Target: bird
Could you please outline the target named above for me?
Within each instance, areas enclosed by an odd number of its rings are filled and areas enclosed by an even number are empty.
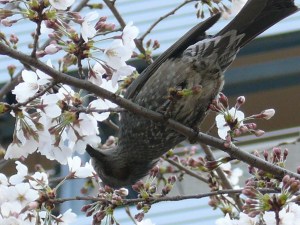
[[[236,57],[239,50],[257,36],[270,27],[299,10],[292,0],[248,0],[239,13],[222,29],[216,35],[207,35],[206,31],[219,21],[222,14],[218,13],[201,22],[191,29],[163,53],[138,76],[127,89],[124,95],[125,98],[139,105],[160,113],[188,127],[199,127],[209,111],[209,106],[223,88],[224,82],[224,73]],[[110,148],[101,149],[88,145],[86,149],[92,160],[92,165],[104,184],[114,188],[118,188],[130,185],[143,178],[156,163],[163,154],[187,138],[173,130],[163,123],[156,122],[128,111],[123,111],[120,116],[118,139],[117,145]]]

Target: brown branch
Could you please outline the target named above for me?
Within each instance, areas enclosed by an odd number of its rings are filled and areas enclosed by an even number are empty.
[[[199,199],[203,198],[217,195],[232,194],[241,194],[243,190],[244,189],[228,189],[230,190],[224,189],[226,190],[220,190],[201,194],[187,195],[170,196],[156,197],[150,197],[146,199],[146,200],[142,198],[132,199],[123,199],[123,206],[125,205],[129,205],[140,202],[147,201],[147,203],[152,203],[152,204],[160,202],[174,201],[178,201],[192,199]],[[111,203],[106,199],[89,196],[75,196],[77,197],[49,199],[51,200],[48,201],[56,204],[71,201],[81,200],[86,201],[93,201],[106,202]],[[259,189],[257,190],[264,194],[267,193],[278,193],[281,192],[273,189]]]
[[[219,167],[218,166],[215,170],[217,174],[220,179],[222,184],[225,189],[233,189],[232,185],[231,184],[227,178],[223,170]],[[214,156],[210,147],[209,146],[202,143],[200,143],[200,144],[204,151],[206,155],[208,160],[213,161],[215,161],[216,160]],[[243,203],[239,196],[239,195],[234,194],[230,196],[235,200],[235,202],[241,212],[243,211],[242,206],[243,208]]]
[[[284,175],[288,175],[295,178],[300,179],[300,175],[288,170],[272,164],[262,159],[240,149],[233,144],[228,147],[225,146],[225,141],[200,132],[195,136],[195,130],[185,126],[171,119],[167,119],[161,114],[138,105],[132,102],[91,83],[86,80],[82,80],[57,71],[38,60],[30,57],[27,55],[12,49],[0,42],[0,54],[8,56],[30,65],[42,71],[52,77],[57,82],[67,84],[80,89],[88,90],[92,93],[102,98],[107,99],[127,110],[137,115],[145,117],[156,122],[165,123],[168,127],[189,138],[216,148],[222,150],[230,155],[230,157],[240,160],[250,165],[270,173],[279,178],[283,178]]]
[[[183,166],[177,162],[171,159],[164,157],[163,158],[163,159],[172,165],[183,171],[187,174],[193,177],[206,183],[208,183],[208,179],[198,174]]]
[[[116,19],[120,25],[122,29],[126,26],[126,23],[121,15],[115,6],[115,1],[105,0],[103,0],[104,2],[113,14]],[[141,42],[137,39],[135,39],[135,43],[137,48],[141,53],[145,54],[145,50],[143,46],[142,42]]]
[[[196,0],[186,0],[183,2],[175,8],[169,12],[162,16],[153,23],[139,39],[140,42],[142,43],[145,38],[155,27],[156,26],[163,20],[172,15],[176,13],[176,11],[177,11],[184,6],[189,3],[194,1]]]
[[[37,24],[36,30],[34,36],[33,48],[32,50],[31,57],[36,58],[36,52],[38,48],[39,36],[40,38],[41,32],[41,28],[42,16],[42,12],[38,12],[39,16],[39,22],[38,20],[36,24]]]
[[[51,84],[44,89],[33,96],[29,98],[25,102],[13,104],[10,107],[13,109],[17,109],[22,106],[25,106],[37,98],[41,97],[43,95],[56,85],[56,82],[52,82]]]
[[[1,99],[18,84],[21,78],[21,74],[22,70],[17,73],[17,74],[12,80],[4,85],[0,90],[0,99]],[[77,6],[73,11],[76,12],[78,12],[82,10],[86,5],[89,1],[90,0],[82,0]],[[48,46],[51,40],[52,39],[47,39],[43,45],[42,45],[41,49],[43,49],[47,46]],[[66,24],[67,23],[71,20],[65,20]]]
[[[135,225],[138,225],[136,221],[132,215],[129,207],[127,205],[125,208],[125,211],[129,217],[133,222]]]

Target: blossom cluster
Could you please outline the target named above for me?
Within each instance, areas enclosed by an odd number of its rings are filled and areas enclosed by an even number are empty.
[[[263,130],[257,129],[257,124],[252,122],[244,123],[247,121],[257,119],[263,119],[268,120],[273,117],[275,113],[275,109],[270,109],[264,110],[260,113],[246,117],[243,112],[239,110],[242,105],[245,104],[245,97],[241,96],[237,98],[235,106],[229,109],[229,103],[227,97],[222,93],[220,93],[217,99],[213,100],[210,106],[210,110],[217,112],[218,114],[215,119],[219,137],[230,142],[234,138],[246,133],[254,133],[257,137],[261,136],[265,133]]]
[[[85,166],[81,166],[81,161],[78,156],[73,158],[69,158],[68,163],[70,170],[69,175],[58,185],[54,188],[50,188],[49,175],[41,170],[34,173],[30,174],[27,167],[19,161],[16,161],[16,165],[17,173],[9,177],[1,173],[0,174],[0,220],[2,225],[15,224],[29,225],[40,224],[56,224],[65,225],[70,224],[75,220],[76,216],[70,209],[61,215],[57,216],[53,215],[52,210],[55,208],[54,201],[56,197],[56,193],[58,189],[66,179],[78,177],[79,178],[93,177],[95,173],[90,163],[86,163]]]
[[[10,112],[16,119],[13,141],[9,146],[5,155],[5,159],[25,157],[34,152],[38,152],[51,160],[56,160],[62,164],[66,164],[68,159],[76,152],[80,154],[84,153],[87,143],[97,147],[101,142],[99,135],[98,122],[107,119],[112,108],[117,106],[107,100],[95,97],[89,99],[89,94],[80,90],[76,92],[70,86],[57,84],[49,75],[39,70],[24,69],[22,73],[22,82],[15,87],[12,92],[16,97],[17,104],[9,106],[5,103],[1,103],[2,108],[1,113]],[[40,25],[40,30],[36,31],[35,36],[39,33],[48,35],[51,41],[44,49],[36,51],[36,57],[50,56],[60,51],[66,55],[59,61],[60,68],[63,72],[67,71],[69,66],[76,64],[81,65],[86,61],[88,72],[79,72],[79,76],[109,91],[114,92],[118,91],[119,81],[134,73],[135,69],[125,63],[131,58],[135,45],[134,40],[137,36],[139,31],[131,22],[126,25],[120,35],[116,35],[104,39],[110,41],[109,47],[102,49],[93,44],[102,40],[95,40],[106,32],[114,30],[114,25],[105,21],[106,17],[99,17],[98,13],[94,11],[89,13],[82,17],[79,13],[67,10],[74,4],[75,0],[63,1],[51,1],[16,1],[19,3],[0,10],[2,24],[12,26],[19,21],[13,19],[18,9],[22,18],[27,18]],[[46,64],[51,68],[55,69],[49,59]],[[6,1],[1,4],[10,4],[10,1]],[[24,4],[26,10],[20,10]],[[76,29],[79,24],[80,30]],[[66,18],[70,23],[65,22]],[[13,75],[13,69],[10,70]]]

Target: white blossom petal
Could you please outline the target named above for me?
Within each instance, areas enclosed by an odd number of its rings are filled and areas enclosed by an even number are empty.
[[[72,5],[75,1],[76,0],[49,0],[50,3],[55,9],[60,10],[65,10]]]

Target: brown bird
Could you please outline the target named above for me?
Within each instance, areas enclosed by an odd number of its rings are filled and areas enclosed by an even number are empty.
[[[205,32],[219,20],[221,14],[216,14],[193,28],[189,31],[161,55],[131,84],[126,92],[125,97],[135,103],[154,111],[160,112],[177,121],[189,127],[199,126],[208,112],[208,108],[212,100],[216,97],[223,87],[224,81],[224,73],[235,58],[239,50],[258,35],[281,20],[298,11],[293,0],[249,0],[240,12],[228,25],[215,35],[209,36]],[[165,125],[134,114],[130,112],[122,112],[117,146],[104,150],[97,150],[88,145],[86,150],[92,158],[94,167],[104,184],[115,188],[132,184],[146,175],[164,153],[186,139],[183,135],[179,134]],[[182,92],[189,93],[182,96]]]

